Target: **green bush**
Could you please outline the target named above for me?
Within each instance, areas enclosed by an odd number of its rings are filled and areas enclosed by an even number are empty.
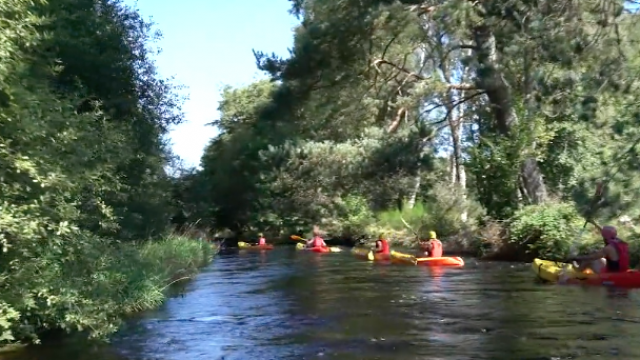
[[[509,233],[511,242],[526,248],[527,253],[541,258],[559,258],[568,256],[571,250],[583,252],[597,245],[597,239],[589,228],[584,232],[582,237],[578,240],[578,235],[584,224],[584,220],[573,205],[568,203],[545,203],[547,204],[526,206],[516,212],[510,224]]]
[[[405,203],[401,209],[392,209],[380,212],[376,215],[377,221],[375,225],[370,227],[371,232],[385,232],[388,236],[400,238],[407,246],[415,242],[417,232],[420,238],[426,238],[429,231],[435,231],[444,242],[450,237],[468,232],[476,226],[476,219],[482,216],[483,210],[477,203],[466,199],[448,184],[442,183],[437,183],[431,189],[428,195],[427,201],[418,202],[411,208]],[[462,220],[462,215],[466,210],[467,216],[466,222]],[[404,222],[408,224],[412,230],[408,229]]]
[[[350,195],[338,203],[338,220],[333,228],[330,229],[331,232],[340,234],[343,236],[359,236],[365,234],[367,229],[375,220],[373,212],[371,210],[367,199],[361,196]]]
[[[45,330],[60,329],[70,332],[82,332],[93,338],[104,338],[117,330],[124,314],[156,307],[165,299],[165,289],[172,281],[190,276],[211,257],[212,249],[208,243],[177,236],[170,236],[159,241],[151,241],[140,244],[124,244],[115,246],[105,240],[83,233],[78,233],[72,238],[68,238],[63,248],[57,248],[55,242],[39,244],[39,256],[28,259],[15,259],[13,263],[2,275],[0,282],[3,290],[0,296],[0,344],[17,340],[30,340],[38,343],[38,335]]]

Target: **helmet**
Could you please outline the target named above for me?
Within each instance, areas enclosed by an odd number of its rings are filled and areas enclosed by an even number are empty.
[[[429,231],[429,239],[436,239],[437,237],[436,232],[434,231]]]
[[[260,237],[263,237],[264,236],[262,232],[258,233],[259,238]]]
[[[601,234],[605,241],[606,239],[607,241],[616,239],[617,235],[617,231],[615,227],[611,226],[604,226],[601,230]]]
[[[379,240],[383,240],[385,238],[385,234],[384,233],[380,233],[378,237]]]

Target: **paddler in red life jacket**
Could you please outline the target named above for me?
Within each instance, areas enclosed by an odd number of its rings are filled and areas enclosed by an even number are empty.
[[[597,224],[592,223],[599,229],[605,244],[603,248],[591,254],[575,257],[569,261],[577,261],[580,265],[578,270],[583,271],[589,268],[595,273],[610,272],[626,272],[629,268],[629,257],[628,244],[617,237],[617,231],[615,227],[611,226],[605,226],[601,228]]]
[[[375,243],[375,252],[378,254],[386,254],[384,255],[390,254],[390,249],[388,241],[384,238],[384,234],[379,234],[378,240]]]
[[[266,239],[263,234],[264,233],[259,233],[258,236],[258,246],[263,246],[267,245],[266,240]]]
[[[441,241],[437,237],[435,231],[429,231],[429,239],[426,241],[420,241],[420,245],[422,253],[420,255],[422,256],[436,258],[442,257],[443,253],[442,245]]]
[[[318,226],[314,226],[313,231],[313,237],[311,240],[307,241],[306,246],[308,248],[312,248],[327,247],[327,246],[323,239],[320,235],[320,231]]]

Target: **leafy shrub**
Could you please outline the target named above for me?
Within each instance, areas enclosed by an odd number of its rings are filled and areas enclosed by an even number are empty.
[[[560,202],[526,206],[515,213],[510,225],[510,241],[520,246],[524,246],[529,254],[540,257],[557,258],[568,256],[571,249],[580,251],[593,246],[596,240],[589,232],[585,232],[579,243],[577,238],[580,230],[584,224],[584,220],[572,204]]]
[[[375,220],[373,212],[371,210],[367,199],[361,196],[354,195],[350,195],[338,203],[338,220],[335,225],[330,231],[335,233],[339,233],[345,236],[359,236],[365,234],[367,227],[371,225]]]
[[[8,268],[0,280],[3,290],[0,302],[0,342],[29,339],[37,343],[40,332],[52,329],[60,329],[70,332],[85,332],[91,338],[104,338],[117,330],[124,314],[156,307],[164,301],[166,287],[175,280],[191,275],[210,258],[212,250],[208,243],[177,236],[171,236],[159,241],[152,241],[137,245],[131,243],[115,246],[106,241],[86,233],[78,233],[66,240],[64,249],[52,241],[39,247],[40,257],[14,261],[18,266]]]
[[[476,225],[476,219],[482,216],[483,210],[478,203],[464,198],[457,190],[447,183],[436,183],[431,189],[428,195],[427,201],[418,202],[411,208],[405,203],[401,210],[397,209],[392,209],[380,212],[376,215],[377,219],[376,225],[372,229],[385,233],[389,236],[395,236],[409,245],[415,242],[417,233],[420,238],[428,237],[428,231],[435,231],[443,241],[461,234],[468,234]],[[463,219],[462,214],[466,212],[467,218]],[[408,229],[403,220],[410,226],[412,230]]]

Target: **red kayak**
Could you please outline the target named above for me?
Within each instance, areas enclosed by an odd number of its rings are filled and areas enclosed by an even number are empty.
[[[297,250],[308,251],[319,253],[339,252],[340,250],[339,248],[323,247],[313,247],[309,248],[305,247],[303,243],[299,243],[295,246]]]
[[[274,245],[269,244],[261,245],[254,245],[243,242],[238,242],[238,246],[240,249],[247,250],[257,250],[261,251],[266,250],[272,250],[274,249]]]
[[[582,276],[578,275],[567,280],[566,282],[570,284],[577,284],[601,286],[608,286],[624,288],[640,288],[640,272],[636,270],[629,270],[625,272],[615,273],[585,274]]]
[[[625,272],[604,272],[599,274],[595,274],[589,270],[582,272],[578,271],[571,264],[539,259],[535,259],[532,263],[532,268],[538,277],[549,282],[556,282],[564,284],[586,285],[597,286],[607,286],[625,288],[640,288],[640,272],[636,270],[629,270]]]

